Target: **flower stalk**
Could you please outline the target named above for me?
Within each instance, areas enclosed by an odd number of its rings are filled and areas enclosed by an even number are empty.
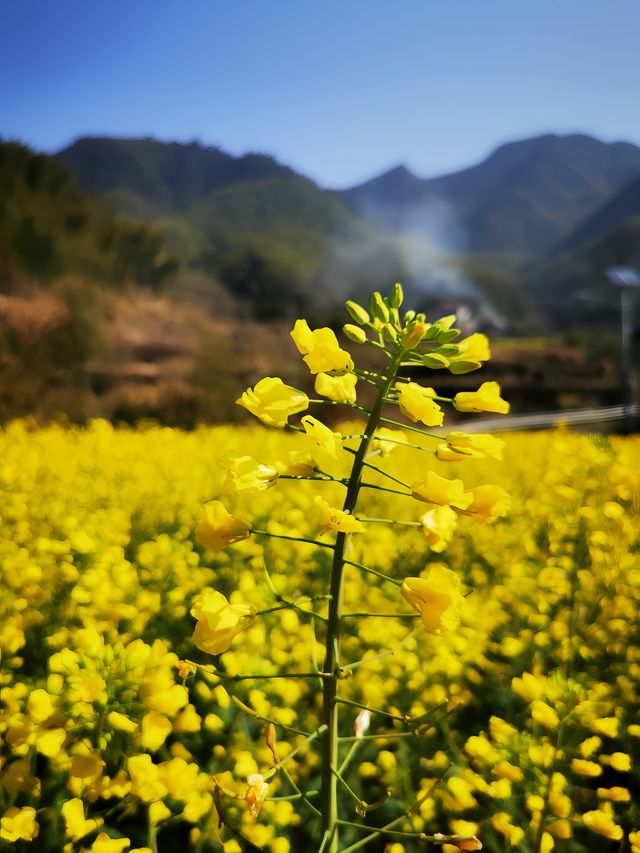
[[[339,841],[337,822],[339,818],[338,811],[337,783],[339,734],[338,685],[337,679],[325,679],[323,689],[323,703],[324,719],[327,725],[323,741],[321,798],[322,824],[324,832],[331,835],[326,849],[328,853],[337,853]],[[329,603],[324,670],[330,673],[340,669],[340,644],[343,614],[343,586],[345,562],[345,551],[348,533],[337,533],[330,577],[330,591],[331,599]],[[353,461],[343,508],[344,512],[352,514],[356,508],[366,457],[374,434],[380,422],[386,396],[395,379],[404,351],[400,349],[390,363],[388,369],[373,406],[363,435]]]

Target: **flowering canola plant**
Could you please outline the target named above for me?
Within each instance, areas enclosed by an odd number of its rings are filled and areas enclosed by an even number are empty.
[[[328,336],[302,334],[303,357],[324,346],[305,366],[334,365],[313,375],[317,394],[350,420],[324,426],[309,397],[276,381],[253,407],[271,417],[270,427],[202,428],[190,433],[145,424],[134,430],[96,421],[84,428],[13,423],[0,432],[0,699],[0,849],[56,851],[318,850],[326,840],[323,757],[329,753],[325,705],[328,685],[337,699],[336,821],[339,849],[400,851],[477,849],[572,853],[619,848],[639,852],[640,642],[636,618],[640,581],[640,444],[636,438],[609,440],[558,432],[496,438],[427,427],[420,418],[390,424],[403,384],[421,384],[413,366],[455,364],[452,323],[444,320],[450,341],[427,344],[429,329],[404,329],[406,349],[398,378],[389,386],[376,430],[366,428],[382,379],[350,365]],[[384,365],[397,342],[379,317],[352,306],[352,339],[363,331]],[[339,536],[344,538],[340,631],[332,669],[326,649],[333,604],[330,582]],[[368,436],[356,506],[344,506],[362,437]],[[487,353],[477,340],[460,355]],[[432,417],[421,399],[414,413]],[[443,409],[450,404],[434,395],[427,398]]]
[[[394,719],[395,715],[345,697],[340,684],[358,667],[370,664],[366,659],[346,660],[341,644],[344,620],[370,618],[374,613],[346,613],[344,603],[347,570],[354,568],[395,588],[420,617],[422,628],[435,633],[456,627],[463,601],[460,578],[447,567],[426,565],[422,576],[399,579],[364,563],[367,551],[352,544],[351,535],[364,534],[375,524],[424,527],[424,521],[357,516],[360,493],[368,489],[391,492],[454,512],[448,518],[430,517],[436,534],[439,520],[446,526],[440,542],[445,543],[455,525],[455,514],[463,511],[481,521],[492,521],[508,512],[509,497],[503,488],[489,483],[468,491],[460,479],[451,480],[427,469],[424,479],[409,485],[373,463],[378,429],[386,430],[383,440],[387,445],[395,443],[387,428],[404,426],[388,416],[395,406],[409,421],[429,427],[442,426],[445,414],[440,403],[449,403],[463,410],[509,412],[496,383],[484,383],[478,391],[451,399],[438,396],[435,390],[401,376],[406,368],[448,369],[457,374],[478,369],[490,356],[487,338],[479,333],[454,345],[460,331],[453,328],[454,316],[428,324],[426,317],[411,310],[401,315],[403,291],[398,283],[388,299],[376,292],[371,299],[370,312],[352,301],[346,307],[353,321],[342,330],[353,343],[373,346],[385,357],[382,372],[357,369],[352,355],[341,346],[333,329],[311,329],[306,320],[297,319],[290,336],[313,376],[320,399],[312,400],[277,377],[266,377],[236,401],[268,426],[298,431],[303,439],[308,473],[278,476],[341,485],[345,491],[339,508],[317,494],[314,501],[319,535],[336,534],[331,542],[262,530],[228,513],[219,500],[207,504],[195,533],[200,543],[216,551],[255,534],[317,545],[332,552],[324,594],[305,599],[306,609],[272,589],[281,605],[258,612],[252,604],[232,605],[218,592],[208,589],[204,594],[212,604],[208,611],[201,602],[191,611],[198,621],[192,640],[200,650],[216,655],[229,649],[235,637],[257,617],[289,607],[303,613],[324,636],[322,665],[314,658],[309,672],[295,673],[286,669],[277,676],[319,683],[322,695],[322,721],[305,739],[321,743],[320,782],[316,806],[309,795],[294,787],[294,794],[320,818],[319,851],[338,853],[342,823],[339,789],[352,797],[357,815],[364,818],[373,807],[355,793],[345,778],[346,759],[341,753],[341,706],[361,707],[366,713]],[[453,434],[444,442],[417,427],[405,427],[424,438],[438,439],[437,447],[416,449],[423,452],[429,450],[441,459],[461,459],[473,455],[500,455],[500,443],[488,435],[469,441],[462,433]],[[363,431],[350,436],[353,444],[309,413],[300,418],[298,426],[288,420],[312,404],[341,405],[366,417]],[[269,488],[276,478],[263,475],[273,467],[245,456],[231,460],[226,482],[241,492],[243,480]],[[256,816],[268,790],[267,781],[251,773],[247,796],[250,814]],[[373,400],[368,406],[357,403],[356,383],[367,383]],[[271,780],[299,750],[299,745],[268,772]],[[480,850],[481,842],[474,836],[462,837],[459,842]],[[419,721],[408,715],[402,720],[409,735]],[[395,821],[369,835],[394,834]],[[372,472],[387,478],[385,486],[370,480]],[[397,429],[398,443],[410,447],[404,432]],[[246,680],[266,677],[242,674]],[[343,457],[349,452],[352,456],[349,465]],[[419,633],[413,628],[407,638]]]

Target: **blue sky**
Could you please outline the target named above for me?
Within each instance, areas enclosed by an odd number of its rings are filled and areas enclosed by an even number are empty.
[[[151,136],[186,141],[196,138],[238,155],[250,150],[270,153],[322,184],[336,188],[351,185],[402,162],[424,177],[473,164],[501,142],[548,132],[586,132],[608,141],[623,139],[640,144],[638,37],[640,30],[639,0],[272,0],[5,0],[0,0],[0,137],[21,140],[40,150],[54,151],[81,135]]]

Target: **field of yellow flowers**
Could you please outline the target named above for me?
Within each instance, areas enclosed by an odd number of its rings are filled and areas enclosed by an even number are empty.
[[[96,421],[85,428],[10,423],[0,434],[0,645],[2,649],[0,724],[0,849],[51,851],[265,851],[303,853],[317,849],[318,817],[312,801],[319,784],[319,755],[304,737],[321,722],[319,689],[313,679],[260,678],[269,674],[316,671],[324,650],[301,604],[278,610],[278,602],[325,593],[329,559],[323,541],[317,494],[334,506],[339,486],[284,479],[248,501],[241,494],[225,495],[225,506],[271,536],[252,535],[225,551],[210,551],[194,538],[203,505],[223,495],[226,459],[246,453],[279,469],[295,470],[298,436],[257,426],[201,428],[189,433],[148,424],[131,430]],[[640,852],[640,439],[573,435],[561,431],[507,436],[503,462],[482,458],[460,463],[430,459],[429,468],[473,485],[490,481],[511,493],[510,514],[485,526],[463,516],[449,545],[421,527],[371,523],[353,545],[350,558],[399,579],[450,566],[460,578],[465,599],[459,623],[441,634],[420,630],[399,589],[353,567],[345,579],[346,613],[374,613],[345,624],[342,649],[358,664],[345,679],[344,756],[345,802],[364,803],[340,829],[347,850],[361,849],[362,829],[394,823],[396,831],[372,840],[365,849],[397,853],[431,847],[402,833],[443,833],[440,850],[455,850],[445,836],[478,837],[487,851]],[[194,600],[206,587],[270,613],[255,620],[220,658],[206,655],[192,643]],[[367,517],[416,520],[416,508],[402,496],[371,489],[362,500]],[[256,817],[246,779],[265,772],[302,745],[272,781]],[[420,459],[398,444],[385,462],[399,480],[415,480]],[[365,732],[361,704],[378,709]],[[279,536],[301,536],[314,541],[300,544]],[[357,434],[357,423],[340,429]]]

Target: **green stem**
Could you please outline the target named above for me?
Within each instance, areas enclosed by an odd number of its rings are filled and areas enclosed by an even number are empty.
[[[315,731],[308,736],[273,767],[269,771],[264,777],[265,781],[271,779],[278,771],[284,767],[285,763],[298,753],[302,749],[325,732],[326,726],[323,724]]]
[[[381,740],[391,738],[416,737],[419,735],[414,731],[405,732],[389,731],[390,732],[376,734],[356,736],[356,735],[341,737],[339,742],[344,743],[363,740],[361,741]]]
[[[392,613],[370,612],[352,612],[348,613],[344,613],[342,618],[365,618],[369,617],[382,618],[412,618],[410,619],[418,618],[420,614],[416,612],[410,613],[409,612],[403,613]]]
[[[284,474],[280,474],[278,479],[316,481],[337,482],[344,485],[346,482],[343,478],[335,477],[324,474],[320,476],[296,475]]]
[[[346,705],[370,711],[372,713],[388,717],[388,718],[407,723],[411,721],[411,717],[396,715],[381,709],[376,709],[362,703],[355,701],[346,699],[342,697],[336,697],[335,702]]]
[[[422,526],[421,522],[413,521],[405,521],[383,518],[371,518],[358,516],[358,520],[364,523],[375,523],[392,525],[396,525],[416,527],[420,527]]]
[[[186,663],[191,663],[200,669],[202,669],[208,673],[226,681],[238,682],[246,680],[290,678],[314,678],[318,677],[327,678],[333,678],[336,676],[325,673],[314,672],[298,673],[293,673],[253,674],[234,675],[221,671],[215,669],[207,665],[200,664],[186,659]]]
[[[392,475],[388,472],[368,462],[364,462],[364,464],[368,469],[373,470],[380,474],[397,483],[405,488],[410,489],[410,485]]]
[[[249,531],[254,534],[261,535],[273,538],[283,539],[292,541],[301,542],[330,549],[334,549],[336,545],[320,541],[306,538],[281,534],[277,534],[253,528]]]
[[[371,574],[397,586],[402,586],[403,581],[394,578],[360,563],[349,560],[343,560],[344,564],[352,566],[360,569],[366,573]]]
[[[386,487],[374,484],[368,483],[362,483],[360,488],[367,488],[386,492],[400,495],[409,497],[413,497],[412,493]]]
[[[303,792],[292,777],[287,768],[284,765],[281,770],[296,793],[309,808],[319,817],[321,816],[319,809],[308,799],[312,796],[318,796],[319,791],[313,791]]]
[[[386,424],[391,425],[403,430],[418,433],[423,436],[427,435],[430,437],[436,437],[432,435],[434,434],[427,433],[422,429],[408,425],[404,423],[394,420],[386,418],[382,418],[381,422]]]
[[[317,404],[347,407],[368,415],[370,414],[369,410],[364,407],[354,403],[337,401],[326,399],[319,399],[309,398],[309,404]]]
[[[321,805],[323,834],[329,833],[329,842],[322,844],[328,853],[337,853],[339,844],[337,822],[339,817],[336,774],[339,762],[338,750],[339,724],[338,706],[339,702],[337,679],[325,678],[323,686],[323,715],[327,730],[323,739],[321,782]],[[343,615],[343,582],[347,534],[337,533],[330,577],[330,591],[331,599],[329,603],[324,670],[328,673],[333,673],[340,667],[340,639]],[[353,514],[357,503],[365,461],[373,436],[382,416],[384,401],[394,381],[402,356],[400,349],[392,358],[365,427],[363,436],[354,457],[342,511]]]
[[[353,737],[356,738],[352,741],[349,749],[338,770],[338,772],[342,777],[360,747],[360,746],[364,736]],[[343,742],[342,737],[339,741]]]
[[[337,780],[342,785],[349,795],[353,797],[359,805],[362,801],[362,798],[358,796],[343,778],[340,774],[339,771],[332,768],[332,772],[334,776]],[[337,823],[342,823],[338,818]]]
[[[410,632],[400,643],[393,648],[385,651],[374,656],[363,658],[355,662],[348,664],[341,668],[340,672],[343,674],[349,672],[358,667],[394,655],[406,645],[419,631],[421,626]]]

